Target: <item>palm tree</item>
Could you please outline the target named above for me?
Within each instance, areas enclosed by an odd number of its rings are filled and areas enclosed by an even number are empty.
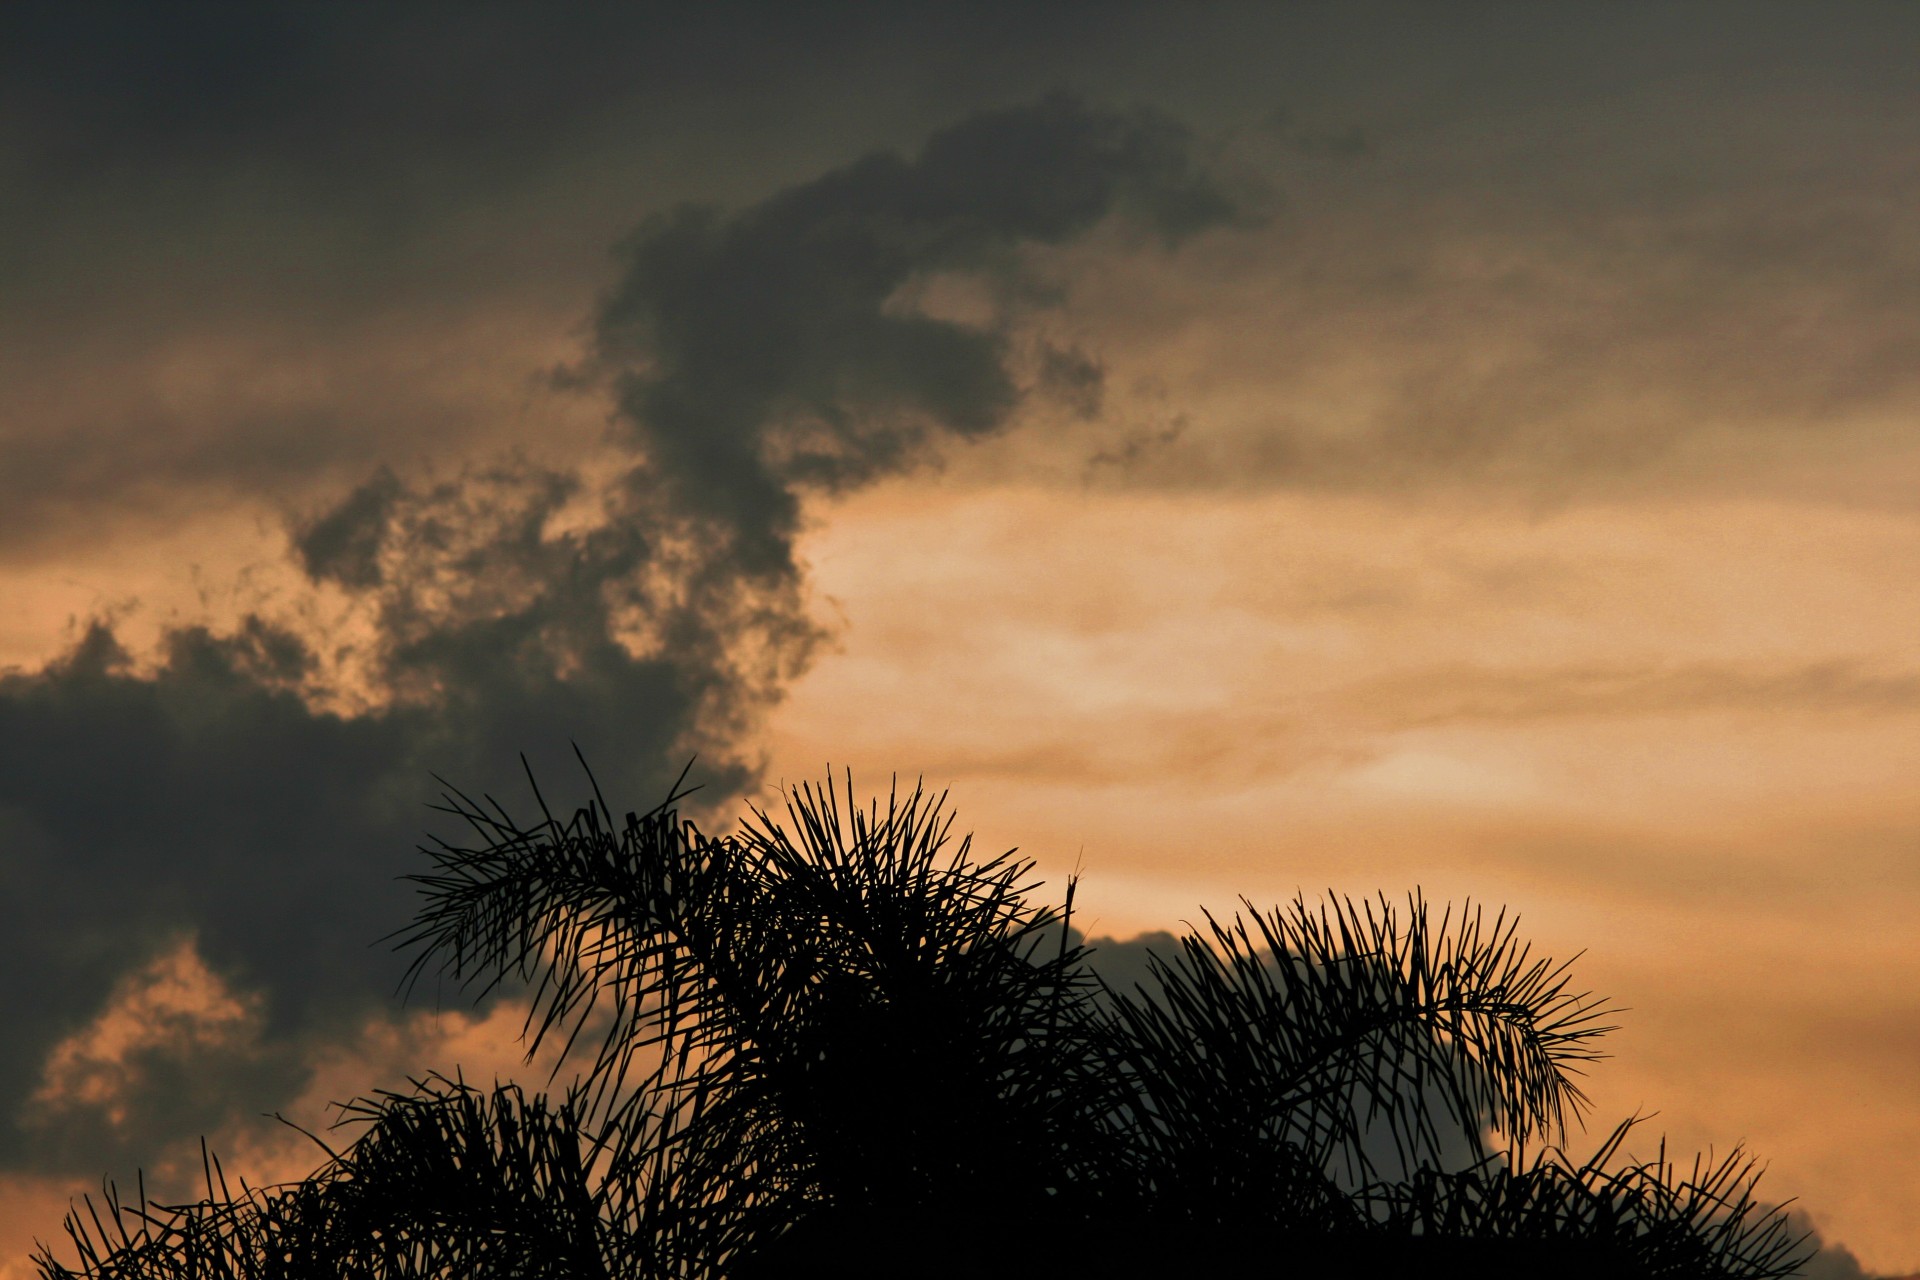
[[[437,968],[483,995],[507,983],[526,984],[528,1058],[557,1038],[579,1073],[558,1096],[435,1077],[349,1105],[359,1136],[297,1185],[231,1189],[209,1158],[206,1197],[188,1205],[88,1204],[67,1219],[77,1270],[41,1251],[44,1277],[552,1276],[557,1277],[1056,1276],[1069,1267],[1131,1277],[1207,1263],[1318,1275],[1444,1274],[1755,1278],[1789,1275],[1801,1258],[1783,1217],[1754,1203],[1754,1163],[1739,1153],[1681,1176],[1666,1162],[1621,1164],[1624,1123],[1584,1162],[1556,1146],[1586,1103],[1575,1081],[1606,1027],[1603,1003],[1570,988],[1567,968],[1531,957],[1508,916],[1375,900],[1208,917],[1133,990],[1109,989],[1071,930],[1073,885],[1061,910],[1034,904],[1034,864],[1010,854],[980,859],[954,834],[944,797],[915,788],[860,807],[850,782],[791,791],[783,823],[754,808],[737,834],[711,837],[678,815],[679,786],[660,807],[616,821],[604,799],[523,826],[497,804],[451,792],[446,806],[476,838],[431,849],[421,914],[399,937],[418,976]]]

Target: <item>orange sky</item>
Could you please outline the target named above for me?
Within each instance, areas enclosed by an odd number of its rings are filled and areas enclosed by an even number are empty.
[[[845,613],[845,638],[771,719],[772,777],[810,777],[828,759],[872,780],[901,767],[950,784],[961,812],[995,844],[1020,843],[1057,882],[1079,864],[1089,930],[1123,934],[1197,918],[1198,909],[1336,890],[1510,905],[1548,955],[1587,951],[1576,973],[1629,1010],[1591,1089],[1600,1119],[1648,1109],[1681,1148],[1748,1144],[1771,1160],[1770,1193],[1801,1198],[1823,1230],[1883,1268],[1901,1266],[1917,1243],[1902,1186],[1920,1185],[1920,1023],[1912,989],[1920,892],[1914,777],[1920,762],[1920,675],[1913,662],[1920,598],[1902,588],[1920,551],[1911,518],[1812,502],[1609,503],[1545,512],[1282,496],[1230,500],[999,490],[980,494],[905,483],[844,510],[810,541],[818,590]]]
[[[1539,947],[1627,1011],[1591,1084],[1597,1136],[1637,1110],[1681,1152],[1747,1143],[1770,1167],[1763,1184],[1876,1275],[1920,1271],[1920,589],[1920,177],[1912,9],[1847,5],[1359,5],[1268,14],[1218,5],[1177,24],[1153,7],[932,16],[534,25],[503,7],[454,45],[432,17],[249,19],[228,31],[126,20],[80,36],[38,19],[47,75],[1,48],[0,170],[36,198],[1,209],[0,323],[0,719],[17,736],[0,782],[0,961],[30,975],[0,995],[19,1044],[0,1057],[0,1260],[53,1233],[69,1193],[143,1164],[164,1181],[196,1161],[200,1131],[260,1177],[296,1173],[307,1153],[260,1113],[323,1120],[325,1102],[438,1066],[484,1076],[513,1062],[514,1009],[397,1008],[374,938],[406,900],[326,896],[332,879],[403,874],[435,769],[504,789],[524,748],[557,777],[571,736],[638,788],[698,747],[721,807],[845,766],[864,787],[924,775],[989,847],[1021,846],[1057,887],[1078,866],[1088,931],[1123,938],[1217,909],[1332,891],[1507,905]],[[1037,148],[1092,148],[1100,200],[1060,213]],[[90,685],[72,646],[104,620],[128,653]],[[970,212],[921,236],[900,172]],[[124,801],[75,803],[54,766],[109,770]],[[171,810],[173,756],[234,778]],[[261,835],[282,812],[316,828],[282,851]],[[310,666],[275,666],[275,635],[310,646]]]

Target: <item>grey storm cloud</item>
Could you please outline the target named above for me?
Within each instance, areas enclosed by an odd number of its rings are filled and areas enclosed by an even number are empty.
[[[680,497],[738,533],[742,557],[760,571],[787,572],[800,492],[849,488],[915,461],[935,436],[978,437],[1002,428],[1022,394],[1010,365],[1005,326],[967,324],[889,305],[907,284],[938,271],[1010,271],[1009,254],[1022,244],[1057,244],[1083,233],[1117,208],[1129,208],[1170,242],[1245,216],[1229,193],[1197,167],[1185,129],[1158,114],[1100,112],[1059,94],[1033,106],[983,113],[934,135],[915,158],[881,152],[729,217],[708,208],[684,208],[649,223],[626,247],[627,271],[599,318],[599,361],[614,368],[621,405],[639,446],[680,487]],[[1098,389],[1092,365],[1049,349],[1041,363],[1089,399]]]
[[[1825,1240],[1804,1211],[1792,1209],[1790,1216],[1793,1228],[1808,1237],[1807,1243],[1814,1251],[1800,1269],[1800,1274],[1807,1280],[1871,1280],[1871,1274],[1862,1267],[1857,1257],[1843,1243]]]
[[[418,172],[425,150],[489,156],[501,166],[534,162],[557,136],[613,104],[735,88],[879,47],[932,42],[970,51],[991,49],[1015,33],[1053,44],[1084,43],[1087,17],[1134,7],[1071,2],[1035,7],[1003,0],[951,8],[826,2],[800,7],[763,0],[677,5],[588,0],[533,10],[512,0],[409,0],[371,8],[303,0],[267,5],[230,0],[181,5],[115,0],[76,6],[52,0],[21,0],[0,10],[0,108],[21,120],[29,155],[52,174],[89,167],[149,167],[253,153],[355,179],[334,198],[366,195],[369,163]]]
[[[1021,245],[1064,243],[1112,215],[1130,215],[1167,244],[1241,215],[1194,161],[1185,131],[1160,115],[1103,110],[1057,96],[964,119],[910,157],[878,153],[739,210],[684,209],[647,222],[628,242],[581,375],[612,391],[629,473],[591,493],[581,477],[513,459],[431,482],[384,471],[293,526],[294,562],[312,585],[344,596],[358,625],[330,631],[252,616],[232,631],[176,626],[153,657],[129,654],[105,622],[44,668],[0,676],[0,968],[16,978],[0,987],[0,1164],[79,1171],[127,1160],[234,1113],[267,1111],[300,1084],[304,1046],[388,1006],[402,962],[375,942],[410,917],[406,873],[440,775],[465,788],[523,796],[515,759],[523,751],[558,788],[579,780],[569,747],[577,743],[608,793],[651,804],[697,745],[706,800],[723,803],[750,785],[754,769],[736,750],[739,731],[805,662],[816,639],[791,545],[803,496],[847,491],[928,457],[941,444],[1004,429],[1031,382],[1066,379],[1087,395],[1097,364],[1059,351],[1023,382],[1010,331],[901,311],[894,294],[928,272],[1005,274]],[[149,1086],[115,1121],[34,1127],[22,1119],[54,1046],[87,1024],[129,974],[187,935],[222,979],[262,1001],[265,1047],[242,1062],[149,1073]]]
[[[183,6],[112,0],[86,6],[24,0],[0,6],[0,557],[45,561],[143,522],[150,527],[259,499],[310,505],[379,465],[497,449],[605,274],[605,250],[641,210],[718,192],[735,204],[877,146],[902,146],[986,103],[1031,99],[1064,78],[1044,62],[999,84],[993,54],[1008,47],[1082,48],[1088,6],[981,3],[944,13],[921,6],[783,5],[747,0],[698,5],[415,0],[380,6],[214,1]],[[936,49],[994,81],[913,96],[913,111],[880,107],[850,121],[834,103],[896,99],[884,69]]]

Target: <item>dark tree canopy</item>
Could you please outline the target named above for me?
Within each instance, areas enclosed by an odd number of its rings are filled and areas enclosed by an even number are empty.
[[[1571,988],[1566,967],[1532,957],[1507,915],[1344,900],[1208,918],[1129,991],[1103,984],[1063,910],[1036,904],[1032,862],[974,855],[939,797],[917,788],[859,807],[850,784],[792,791],[783,822],[754,809],[738,834],[710,837],[665,804],[618,820],[604,800],[524,826],[491,800],[448,799],[473,839],[432,849],[420,914],[399,939],[416,952],[415,975],[438,969],[482,993],[526,983],[529,1054],[560,1037],[579,1073],[557,1094],[432,1077],[346,1106],[358,1135],[300,1184],[231,1187],[209,1160],[206,1198],[187,1205],[87,1204],[66,1223],[77,1266],[42,1252],[42,1273],[54,1277],[785,1277],[1162,1277],[1200,1269],[1291,1276],[1754,1278],[1789,1275],[1801,1255],[1782,1215],[1753,1201],[1754,1163],[1740,1153],[1688,1170],[1620,1159],[1630,1120],[1581,1161],[1557,1146],[1586,1103],[1575,1082],[1605,1027],[1602,1003]]]

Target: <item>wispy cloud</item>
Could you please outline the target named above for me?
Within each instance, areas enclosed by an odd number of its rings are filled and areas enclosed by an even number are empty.
[[[1920,708],[1920,673],[1863,659],[1761,664],[1701,661],[1663,664],[1588,664],[1557,667],[1503,668],[1459,662],[1419,668],[1364,681],[1347,689],[1340,700],[1398,728],[1469,722],[1507,722],[1568,718],[1690,714],[1708,712],[1909,714]]]

